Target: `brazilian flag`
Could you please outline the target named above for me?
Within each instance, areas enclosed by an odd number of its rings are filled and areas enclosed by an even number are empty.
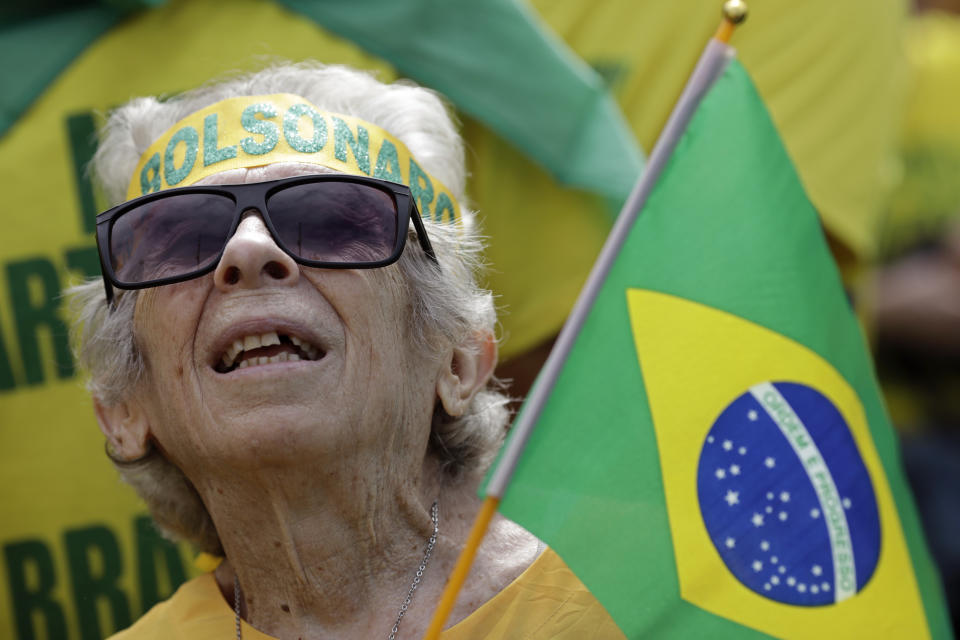
[[[825,242],[817,213],[809,202],[767,112],[743,67],[732,58],[697,108],[631,230],[573,346],[501,503],[501,511],[547,541],[604,605],[629,638],[946,638],[951,636],[939,586],[901,470],[895,439],[878,390],[866,344]]]

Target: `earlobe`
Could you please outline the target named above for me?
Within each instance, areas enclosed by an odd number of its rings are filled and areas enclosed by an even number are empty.
[[[449,358],[437,381],[437,394],[447,414],[456,417],[464,413],[474,395],[485,386],[493,372],[497,359],[497,345],[492,335],[488,333],[476,333],[468,344],[453,348]]]
[[[137,460],[147,454],[150,448],[149,440],[150,434],[149,422],[141,407],[135,402],[123,401],[113,405],[106,405],[94,398],[94,411],[99,425],[107,440],[107,448],[111,457],[120,462]]]

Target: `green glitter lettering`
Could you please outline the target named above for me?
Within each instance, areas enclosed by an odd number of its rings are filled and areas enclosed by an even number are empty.
[[[255,117],[259,113],[265,118],[275,118],[278,114],[277,110],[271,103],[257,103],[246,108],[241,115],[241,124],[244,130],[254,134],[258,134],[264,137],[263,142],[258,142],[252,137],[246,137],[239,142],[242,148],[248,155],[263,155],[273,150],[280,139],[277,124]]]
[[[215,113],[207,115],[204,120],[203,149],[203,163],[205,167],[215,163],[234,158],[237,156],[237,145],[222,148],[218,148],[218,114]]]
[[[430,217],[430,210],[429,206],[434,198],[434,189],[429,177],[423,169],[411,158],[409,175],[410,175],[409,185],[412,194],[416,202],[421,216],[426,217]]]
[[[399,164],[397,149],[393,143],[385,139],[382,144],[377,157],[376,165],[374,170],[373,177],[380,179],[402,184],[404,183]]]
[[[355,139],[347,124],[341,119],[334,116],[335,157],[342,162],[347,162],[347,153],[346,149],[348,145],[352,150],[359,169],[366,175],[370,175],[369,142],[368,132],[363,126],[357,125],[357,137]]]
[[[447,211],[447,222],[453,223],[455,220],[455,214],[452,200],[450,198],[446,193],[440,192],[437,197],[436,205],[434,213],[434,220],[437,222],[444,222],[444,212]]]
[[[292,105],[284,115],[283,124],[284,135],[290,147],[299,152],[306,153],[315,153],[319,151],[325,146],[327,139],[327,128],[325,119],[314,109],[308,105],[303,103]],[[313,123],[313,136],[311,140],[307,140],[300,136],[298,128],[299,122],[303,116],[309,116]]]
[[[162,188],[161,179],[161,162],[159,153],[157,151],[144,166],[141,172],[140,177],[142,195],[158,191]],[[152,176],[149,174],[152,170]]]
[[[167,184],[172,187],[185,179],[192,169],[195,163],[199,146],[199,134],[193,126],[185,126],[176,132],[171,138],[166,148],[164,159],[164,177]],[[183,164],[178,168],[174,166],[175,158],[175,150],[177,145],[182,142],[186,145]]]

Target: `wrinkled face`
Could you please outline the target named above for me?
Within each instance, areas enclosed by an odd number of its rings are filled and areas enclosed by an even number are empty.
[[[411,315],[408,296],[396,265],[380,269],[358,270],[314,269],[300,266],[277,247],[257,212],[247,212],[214,272],[195,280],[141,291],[136,307],[135,332],[146,359],[147,374],[134,397],[145,409],[156,444],[196,483],[213,467],[227,469],[330,463],[374,464],[388,453],[416,469],[421,464],[435,400],[439,363],[416,351],[408,335]],[[272,180],[313,170],[273,164],[264,168],[235,170],[214,176],[205,182],[232,183]]]

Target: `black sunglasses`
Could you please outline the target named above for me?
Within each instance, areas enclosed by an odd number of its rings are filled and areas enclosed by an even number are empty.
[[[377,268],[397,262],[403,250],[411,217],[423,251],[434,263],[438,263],[408,186],[373,178],[338,174],[317,174],[249,184],[182,187],[152,193],[124,203],[96,216],[97,241],[108,303],[113,300],[113,288],[138,289],[180,282],[207,274],[217,266],[245,211],[257,209],[277,245],[300,265],[327,268]]]

